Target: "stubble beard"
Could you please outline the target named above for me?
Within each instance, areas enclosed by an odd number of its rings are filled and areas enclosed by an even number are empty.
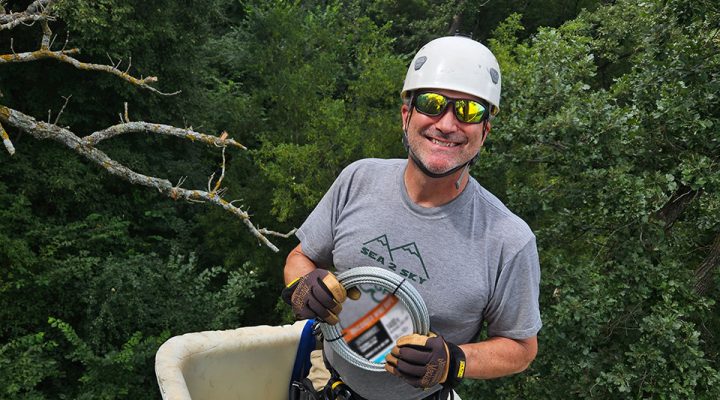
[[[423,141],[428,141],[427,137],[445,137],[449,136],[437,133],[433,134],[432,128],[427,128],[419,132],[413,133],[408,133],[408,141],[409,149],[412,153],[414,163],[420,163],[422,167],[434,174],[440,175],[464,165],[470,161],[473,156],[472,154],[466,155],[462,153],[459,161],[448,163],[442,163],[445,165],[432,165],[428,164],[428,156],[432,154],[432,150],[428,149]]]

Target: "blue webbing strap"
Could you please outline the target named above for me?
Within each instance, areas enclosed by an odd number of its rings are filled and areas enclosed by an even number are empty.
[[[302,331],[294,363],[290,385],[294,381],[300,381],[308,375],[311,366],[310,359],[310,354],[315,348],[315,337],[313,334],[313,329],[314,320],[312,319],[307,321]]]

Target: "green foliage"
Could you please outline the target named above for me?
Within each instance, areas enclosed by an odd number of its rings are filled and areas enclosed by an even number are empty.
[[[101,63],[122,60],[134,75],[157,75],[163,91],[183,90],[179,96],[157,96],[100,73],[87,73],[53,61],[0,67],[1,103],[46,120],[49,108],[54,119],[66,96],[73,95],[58,123],[84,134],[113,124],[127,100],[131,119],[186,125],[211,134],[225,130],[252,150],[227,153],[226,198],[243,200],[259,224],[282,232],[299,225],[343,167],[362,157],[405,157],[400,140],[399,93],[409,59],[421,43],[448,33],[453,17],[458,17],[460,30],[486,41],[499,58],[503,73],[502,111],[473,174],[531,224],[539,239],[542,271],[541,304],[545,326],[540,334],[540,354],[530,369],[519,376],[486,382],[468,381],[460,389],[464,398],[720,398],[719,275],[716,270],[707,294],[694,292],[695,269],[705,260],[720,229],[719,54],[717,5],[707,0],[497,2],[439,1],[256,1],[208,0],[177,1],[62,0],[56,6],[61,18],[50,25],[58,36],[54,49],[69,34],[68,47],[81,47],[83,61]],[[258,245],[239,222],[219,210],[173,202],[112,177],[59,146],[10,132],[18,152],[0,168],[0,383],[0,398],[158,398],[152,362],[156,349],[167,337],[192,331],[290,322],[289,308],[276,297],[282,286],[284,255],[296,242],[282,239],[277,255]],[[171,179],[187,176],[187,185],[203,187],[221,162],[219,152],[170,139],[138,135],[115,138],[102,149],[138,171]],[[39,26],[13,30],[13,50],[26,51],[38,48]],[[11,35],[1,34],[0,48],[9,48]]]
[[[0,352],[0,373],[3,398],[155,398],[157,394],[152,362],[158,346],[171,335],[210,329],[226,329],[242,325],[255,291],[265,286],[257,277],[256,268],[249,263],[232,268],[199,266],[194,255],[180,247],[190,242],[186,224],[178,218],[176,205],[144,204],[139,196],[102,197],[102,179],[66,183],[78,187],[76,199],[63,194],[60,182],[53,203],[45,199],[53,183],[38,173],[34,181],[9,179],[12,175],[27,176],[23,171],[38,172],[26,165],[23,153],[6,166],[0,188],[0,265],[0,318],[3,322],[0,332],[3,342]],[[72,159],[55,166],[50,175],[66,180],[72,175]],[[50,316],[65,322],[53,324],[63,332],[60,337],[45,324]]]
[[[545,325],[540,335],[540,354],[530,371],[520,376],[486,384],[473,383],[469,392],[476,398],[492,395],[510,398],[717,398],[720,375],[716,338],[708,326],[718,326],[717,302],[694,292],[694,271],[708,254],[709,246],[719,231],[717,212],[720,198],[717,124],[720,116],[716,95],[720,81],[710,71],[719,69],[718,12],[706,1],[689,12],[682,3],[654,1],[646,2],[617,1],[556,28],[543,28],[528,41],[518,42],[514,35],[521,29],[516,16],[501,25],[492,44],[499,49],[504,73],[504,100],[483,165],[476,173],[530,223],[538,237],[543,271],[541,303]]]
[[[443,26],[435,29],[433,37],[453,33],[449,31],[451,18],[457,18],[458,22],[457,27],[459,32],[473,35],[473,37],[484,42],[489,38],[496,37],[496,27],[503,23],[509,15],[516,14],[521,16],[521,24],[525,28],[521,34],[520,38],[525,39],[542,27],[556,27],[562,25],[565,21],[573,19],[584,10],[592,10],[609,1],[589,0],[552,0],[540,2],[517,0],[478,2],[459,0],[458,1],[432,2],[425,3],[439,3],[433,11],[439,17],[432,22],[431,14],[423,15],[423,21],[414,21],[413,27],[417,30],[430,23],[434,23]]]
[[[437,37],[449,34],[450,26],[455,15],[465,12],[472,14],[475,9],[472,5],[462,1],[410,0],[400,1],[384,0],[376,1],[348,1],[357,8],[361,14],[369,17],[379,26],[388,26],[388,37],[394,38],[394,49],[397,54],[405,54],[409,57],[404,64],[407,65],[417,49],[425,43]],[[471,32],[465,28],[464,33]]]
[[[221,267],[215,267],[198,272],[193,254],[188,259],[173,253],[166,262],[153,254],[117,258],[106,259],[100,273],[86,284],[86,329],[94,347],[100,349],[107,343],[116,344],[130,336],[136,329],[157,332],[172,328],[173,332],[184,332],[225,328],[240,323],[249,299],[253,297],[253,289],[263,286],[252,277],[254,273],[249,264],[230,272]],[[150,303],[155,303],[152,308],[145,307]]]
[[[68,323],[51,317],[48,322],[51,327],[57,330],[61,337],[58,341],[62,340],[65,348],[64,357],[69,362],[81,365],[81,373],[78,377],[72,376],[79,384],[68,388],[64,391],[66,396],[79,399],[106,399],[129,398],[148,399],[155,398],[154,394],[144,390],[143,386],[148,386],[154,380],[154,376],[148,376],[147,371],[152,365],[157,348],[171,336],[165,331],[159,336],[155,336],[143,338],[141,332],[136,332],[119,348],[110,350],[102,355],[97,355],[87,343],[82,339]]]
[[[3,385],[0,389],[0,397],[18,399],[43,399],[47,398],[36,387],[45,379],[57,377],[60,373],[57,368],[57,362],[47,355],[58,346],[55,342],[46,340],[44,332],[18,337],[0,347],[0,375]]]
[[[364,156],[389,156],[402,154],[398,128],[398,102],[401,80],[405,70],[405,62],[391,51],[392,40],[387,37],[387,26],[377,26],[368,17],[357,15],[354,7],[344,8],[341,2],[334,2],[327,6],[311,6],[289,3],[248,5],[241,25],[218,41],[218,68],[227,83],[218,86],[223,92],[230,88],[238,93],[238,102],[218,106],[224,116],[234,113],[238,126],[229,127],[232,131],[249,133],[260,145],[254,155],[266,181],[261,186],[273,188],[270,196],[273,213],[281,220],[293,219],[297,224],[317,202],[334,178],[345,165]]]
[[[127,226],[119,221],[102,221],[95,215],[89,218],[95,229],[88,229],[88,220],[48,234],[49,242],[42,244],[29,268],[33,271],[22,288],[11,288],[0,293],[0,302],[13,323],[3,327],[4,335],[18,333],[45,325],[39,319],[60,315],[63,321],[77,321],[72,324],[53,318],[49,323],[61,331],[63,340],[43,341],[44,333],[27,334],[11,341],[1,350],[13,360],[37,360],[38,368],[21,368],[29,362],[13,361],[4,373],[8,375],[8,382],[16,382],[5,390],[39,396],[43,393],[55,397],[59,392],[72,398],[153,398],[155,393],[147,389],[155,385],[151,370],[155,352],[160,344],[172,334],[212,329],[227,329],[240,325],[256,289],[263,287],[250,264],[231,270],[220,267],[198,270],[194,256],[184,257],[173,251],[167,261],[153,253],[93,256],[87,248],[125,250],[124,246],[132,247],[132,243],[120,241]],[[80,386],[64,385],[66,379],[76,379]],[[63,381],[47,380],[62,375]]]

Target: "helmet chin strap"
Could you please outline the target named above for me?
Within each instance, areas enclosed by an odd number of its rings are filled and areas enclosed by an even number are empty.
[[[468,166],[472,162],[473,162],[477,155],[467,162],[453,168],[445,172],[441,173],[435,173],[429,170],[419,159],[415,154],[409,147],[407,136],[407,132],[405,132],[403,138],[403,143],[407,150],[410,157],[418,167],[422,173],[432,178],[440,178],[448,176],[456,172],[462,168]]]
[[[455,183],[455,186],[456,190],[460,190],[460,188],[461,182],[465,174],[469,174],[469,171],[470,165],[474,164],[475,161],[479,155],[479,151],[472,159],[465,164],[465,168],[461,174],[460,175],[458,179]]]
[[[464,175],[469,173],[470,166],[474,164],[479,156],[479,152],[474,155],[470,160],[443,173],[435,173],[429,170],[419,159],[410,148],[409,143],[407,127],[414,108],[411,106],[407,117],[405,123],[402,140],[404,146],[408,152],[409,156],[418,167],[422,173],[431,178],[442,178],[450,175],[464,168],[455,184],[456,189],[459,190]],[[483,132],[486,130],[486,120],[483,124]]]

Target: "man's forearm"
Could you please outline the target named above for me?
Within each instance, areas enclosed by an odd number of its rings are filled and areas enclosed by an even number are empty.
[[[502,337],[494,337],[481,342],[465,344],[460,346],[466,357],[466,363],[465,378],[478,379],[488,379],[497,378],[518,373],[526,369],[534,359],[537,353],[537,337],[520,340],[516,340]]]
[[[287,285],[296,279],[305,275],[311,272],[317,268],[316,264],[302,252],[301,244],[299,244],[287,255],[286,262],[284,269],[284,280],[286,285]]]

